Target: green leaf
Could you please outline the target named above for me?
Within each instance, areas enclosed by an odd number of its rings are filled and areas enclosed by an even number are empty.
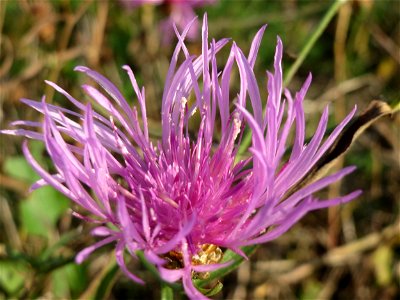
[[[0,261],[0,285],[2,289],[10,295],[15,295],[23,286],[25,279],[27,271],[26,265],[20,262]]]
[[[230,250],[226,250],[224,254],[224,256],[221,263],[232,261],[231,265],[228,266],[224,268],[219,269],[210,273],[209,277],[206,279],[198,279],[194,280],[194,284],[198,287],[203,287],[212,282],[213,280],[218,279],[224,276],[233,271],[242,263],[245,258],[241,256]],[[247,246],[242,248],[242,251],[247,255],[245,256],[249,256],[254,253],[257,248],[257,245],[253,245],[251,246]]]
[[[209,289],[198,287],[197,287],[200,292],[204,295],[208,297],[214,296],[222,290],[223,286],[222,282],[218,281],[213,287]]]
[[[111,291],[111,289],[114,284],[116,280],[119,269],[119,267],[116,263],[115,260],[112,265],[108,269],[107,271],[101,279],[98,286],[97,290],[95,291],[95,295],[93,299],[107,299],[109,298],[109,294]]]
[[[111,252],[106,259],[106,264],[102,268],[102,270],[95,275],[86,286],[84,292],[79,295],[79,299],[109,299],[111,291],[120,273],[119,272],[120,269],[116,262],[115,257],[115,252]]]
[[[43,187],[37,190],[36,190],[24,201],[20,203],[20,218],[22,222],[22,228],[29,234],[35,234],[49,237],[49,233],[55,226],[59,218],[69,207],[69,200],[60,193],[51,187]]]
[[[41,179],[40,178],[26,161],[25,157],[21,156],[16,156],[12,157],[7,157],[4,163],[4,172],[8,175],[12,177],[17,179],[22,180],[28,183],[33,183],[39,179]]]
[[[174,298],[174,296],[173,289],[169,286],[165,284],[162,284],[161,289],[161,300],[173,300]]]
[[[65,270],[67,279],[72,293],[73,298],[75,298],[74,296],[80,294],[85,288],[87,286],[88,280],[86,272],[86,268],[84,264],[79,265],[74,263],[70,263],[72,264],[69,264],[63,268]]]
[[[4,163],[3,168],[4,172],[8,175],[12,177],[32,184],[40,178],[28,163],[23,155],[18,156],[7,157]],[[34,158],[41,164],[45,164],[44,159],[42,154],[44,150],[44,144],[40,141],[30,141],[29,146],[30,150]]]
[[[65,271],[63,268],[61,268],[54,271],[51,276],[52,280],[52,289],[53,295],[57,298],[70,298],[69,287]]]
[[[88,279],[84,265],[79,265],[72,263],[67,265],[52,272],[52,286],[54,295],[58,298],[76,298],[84,290],[88,283]]]

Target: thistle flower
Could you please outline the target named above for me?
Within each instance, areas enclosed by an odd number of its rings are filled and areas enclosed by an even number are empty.
[[[170,283],[181,279],[187,295],[192,298],[205,298],[191,283],[194,276],[226,266],[230,262],[221,264],[222,249],[230,249],[242,255],[240,247],[268,242],[283,234],[308,212],[347,202],[359,196],[360,190],[335,199],[319,200],[313,194],[353,171],[355,167],[348,167],[293,191],[332,144],[355,113],[355,108],[323,142],[328,120],[328,108],[325,108],[317,128],[310,141],[305,144],[305,123],[303,101],[311,80],[311,74],[295,96],[282,87],[282,42],[278,37],[274,61],[274,72],[268,72],[268,98],[264,115],[260,93],[253,69],[265,26],[256,34],[247,57],[234,42],[231,47],[229,56],[221,73],[217,68],[217,53],[229,43],[227,39],[208,42],[207,16],[204,16],[202,32],[202,54],[196,57],[190,54],[184,43],[191,24],[180,34],[175,27],[178,40],[166,78],[162,102],[162,139],[156,143],[150,139],[146,111],[145,89],[139,87],[131,68],[123,66],[132,84],[140,108],[130,105],[119,90],[108,79],[88,68],[80,66],[75,68],[98,83],[103,91],[89,85],[82,85],[83,92],[106,112],[108,118],[93,109],[90,104],[85,105],[53,82],[45,81],[70,101],[81,113],[41,101],[21,100],[26,104],[44,115],[44,122],[16,121],[13,125],[32,127],[1,131],[2,133],[17,135],[44,141],[48,153],[54,164],[55,173],[51,174],[42,168],[30,153],[27,142],[23,142],[23,151],[27,160],[42,178],[32,188],[51,185],[79,205],[87,214],[73,213],[78,217],[97,226],[92,233],[102,239],[80,252],[75,258],[79,264],[95,250],[109,243],[116,243],[116,259],[123,272],[133,280],[140,283],[144,282],[127,269],[124,260],[125,248],[134,258],[137,250],[143,251],[146,259],[157,267],[162,278]],[[238,149],[246,125],[252,131],[252,143],[248,158],[239,161]],[[231,95],[229,87],[233,66],[237,64],[240,82],[238,95]],[[200,119],[198,131],[193,138],[189,133],[188,124],[196,117]],[[178,57],[182,52],[185,59],[179,66]],[[220,134],[219,144],[213,139]],[[293,130],[293,141],[288,137]]]

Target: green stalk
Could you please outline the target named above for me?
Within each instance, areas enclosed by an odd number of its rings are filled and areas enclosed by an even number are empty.
[[[341,6],[349,0],[336,0],[331,6],[323,18],[314,32],[310,37],[304,46],[297,59],[289,69],[284,78],[283,85],[286,87],[290,82],[297,71],[313,47],[318,39],[324,31],[330,22],[336,14]],[[249,130],[243,137],[241,144],[239,148],[238,154],[241,155],[246,152],[251,143],[252,136]]]
[[[298,57],[294,63],[290,68],[286,74],[283,83],[286,87],[305,59],[316,42],[340,8],[343,4],[347,2],[347,0],[336,0],[332,5],[323,18],[317,28],[303,48]]]
[[[161,283],[161,300],[172,300],[174,299],[174,295],[173,290],[169,285]]]

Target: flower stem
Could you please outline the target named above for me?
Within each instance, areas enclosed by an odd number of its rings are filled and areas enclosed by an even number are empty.
[[[317,28],[311,36],[303,48],[298,57],[294,63],[290,68],[286,74],[284,80],[284,86],[287,86],[305,59],[316,42],[337,12],[342,5],[348,1],[346,0],[336,0],[329,9],[319,24]]]

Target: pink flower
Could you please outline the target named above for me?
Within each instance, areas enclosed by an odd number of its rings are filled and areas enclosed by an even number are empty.
[[[335,199],[319,200],[313,194],[352,172],[355,167],[347,167],[333,174],[317,180],[288,195],[289,191],[304,178],[332,144],[355,113],[355,108],[323,142],[328,120],[328,107],[324,110],[318,126],[310,141],[305,144],[305,123],[303,101],[311,80],[311,74],[295,96],[282,87],[282,42],[278,37],[274,63],[274,72],[268,72],[268,97],[265,115],[263,111],[260,93],[253,69],[265,26],[255,36],[247,57],[234,42],[222,71],[217,69],[217,53],[228,43],[227,39],[208,42],[207,19],[205,15],[202,33],[202,54],[196,57],[190,54],[183,41],[190,30],[190,23],[181,34],[177,33],[179,40],[172,57],[162,100],[162,140],[154,142],[150,139],[146,114],[145,89],[139,88],[132,70],[127,66],[123,67],[131,81],[138,105],[132,107],[113,83],[98,73],[80,65],[74,70],[84,73],[103,87],[103,92],[90,85],[82,85],[83,92],[106,111],[107,117],[94,110],[90,104],[85,105],[53,82],[46,82],[69,100],[81,113],[51,104],[25,99],[21,101],[44,115],[44,122],[16,121],[13,125],[32,127],[27,129],[2,130],[4,134],[20,135],[43,141],[56,170],[54,174],[47,173],[33,158],[25,141],[22,149],[28,161],[42,178],[32,188],[50,185],[66,195],[86,212],[85,216],[75,213],[78,218],[99,225],[92,233],[102,240],[80,252],[75,259],[79,264],[98,248],[110,243],[116,243],[116,259],[123,271],[133,280],[140,283],[144,282],[126,268],[123,255],[125,248],[134,258],[137,250],[143,251],[147,259],[158,268],[163,279],[169,282],[182,281],[186,292],[191,299],[205,298],[192,284],[192,275],[217,269],[230,263],[220,264],[221,248],[230,249],[242,255],[240,247],[268,242],[279,237],[310,211],[348,202],[359,195],[360,190]],[[237,152],[245,126],[250,128],[253,136],[248,159],[238,161]],[[230,94],[229,83],[234,65],[238,66],[240,83],[238,95]],[[187,126],[195,114],[201,120],[197,134],[191,138]],[[186,58],[181,64],[177,64],[180,52]],[[291,130],[295,134],[292,142],[289,138]],[[220,136],[219,143],[215,142],[215,136]],[[293,146],[288,156],[283,155]]]
[[[174,37],[173,25],[175,24],[180,31],[184,30],[184,29],[192,20],[196,18],[196,15],[193,8],[214,4],[217,0],[119,0],[123,5],[128,8],[133,8],[145,4],[152,4],[157,5],[164,4],[170,6],[170,11],[169,16],[165,19],[161,21],[160,26],[161,31],[162,35],[162,39],[164,43],[170,43]],[[186,36],[187,39],[193,40],[197,38],[199,29],[199,23],[197,18],[193,23]]]

